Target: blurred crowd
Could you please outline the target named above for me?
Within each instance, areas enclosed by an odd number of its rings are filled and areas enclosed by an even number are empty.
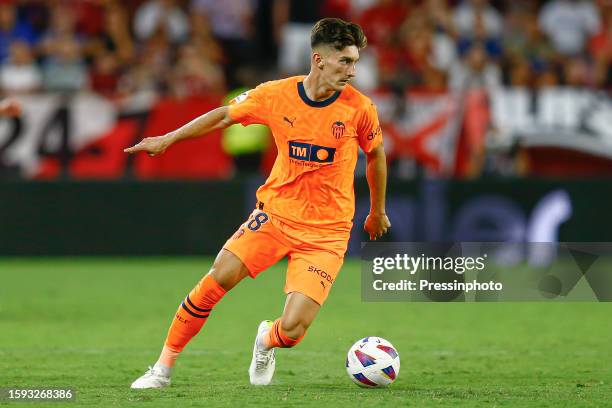
[[[323,16],[334,16],[358,22],[364,27],[370,45],[362,58],[358,85],[368,89],[385,87],[400,91],[407,88],[429,91],[474,87],[512,85],[534,87],[564,85],[609,89],[612,84],[612,1],[608,0],[462,0],[316,0],[310,1],[286,0],[0,0],[0,87],[3,95],[48,91],[69,93],[85,89],[113,98],[141,94],[188,96],[225,93],[241,86],[251,86],[268,78],[308,72],[308,34],[313,22]]]
[[[459,89],[469,87],[522,86],[534,88],[559,85],[604,88],[611,85],[610,64],[612,37],[612,2],[607,0],[584,0],[510,1],[465,0],[454,3],[443,0],[425,0],[418,2],[405,2],[389,0],[380,2],[364,12],[360,19],[376,48],[379,70],[379,82],[402,88],[410,87],[428,90]],[[388,22],[383,30],[379,29],[383,20]]]

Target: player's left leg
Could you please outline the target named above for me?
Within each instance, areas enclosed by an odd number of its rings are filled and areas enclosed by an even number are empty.
[[[264,345],[268,348],[276,347],[287,348],[293,347],[301,341],[320,310],[321,305],[305,294],[298,292],[291,292],[287,296],[283,313],[273,324],[271,329],[264,341]]]
[[[250,383],[256,385],[268,385],[271,381],[275,367],[275,348],[290,348],[296,346],[304,337],[307,330],[314,320],[321,306],[326,299],[343,262],[343,257],[327,251],[310,251],[306,252],[294,252],[290,254],[285,290],[288,294],[282,316],[275,321],[265,321],[260,324],[254,346],[252,360],[249,369]]]
[[[249,370],[250,383],[254,385],[268,385],[271,381],[275,368],[275,348],[279,347],[286,348],[294,347],[302,340],[308,328],[314,320],[320,308],[319,304],[304,294],[297,292],[288,294],[283,314],[280,318],[273,322],[269,320],[263,321],[259,326],[253,349],[253,355]]]

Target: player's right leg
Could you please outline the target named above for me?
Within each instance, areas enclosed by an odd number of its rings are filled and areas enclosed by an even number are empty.
[[[154,388],[160,388],[170,385],[170,379],[172,368],[178,356],[187,344],[200,330],[208,318],[214,307],[222,297],[245,277],[249,275],[249,271],[242,261],[234,254],[223,248],[218,255],[209,273],[197,284],[180,305],[171,324],[164,346],[157,362],[142,376],[132,383],[131,388],[137,389]]]

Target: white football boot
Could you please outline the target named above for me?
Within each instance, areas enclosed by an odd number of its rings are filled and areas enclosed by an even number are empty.
[[[134,381],[131,385],[131,389],[138,389],[161,388],[169,386],[171,382],[170,374],[171,370],[165,367],[161,367],[157,364],[147,370],[144,375]]]
[[[258,346],[258,340],[270,330],[274,322],[266,320],[260,323],[254,345],[252,359],[249,369],[250,384],[255,385],[267,385],[271,383],[275,368],[275,352],[274,348],[266,350]]]

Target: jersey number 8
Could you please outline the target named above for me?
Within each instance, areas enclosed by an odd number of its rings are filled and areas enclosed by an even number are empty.
[[[252,220],[247,224],[247,226],[250,230],[255,231],[259,230],[262,225],[266,223],[269,219],[268,215],[263,212],[261,212],[256,214]]]

